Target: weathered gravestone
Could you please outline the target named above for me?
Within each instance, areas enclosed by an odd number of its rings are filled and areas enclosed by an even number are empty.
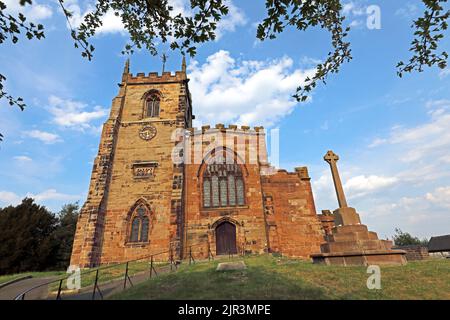
[[[245,261],[238,261],[236,262],[227,262],[219,263],[216,269],[216,271],[220,271],[239,270],[243,270],[247,268],[244,262]]]

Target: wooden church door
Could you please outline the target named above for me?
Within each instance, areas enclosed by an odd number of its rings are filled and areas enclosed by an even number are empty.
[[[228,253],[237,254],[236,239],[236,227],[232,223],[226,222],[222,222],[216,229],[216,254],[219,255],[230,254]]]

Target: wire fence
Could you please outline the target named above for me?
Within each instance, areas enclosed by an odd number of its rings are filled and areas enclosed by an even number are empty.
[[[164,273],[177,271],[180,264],[185,261],[188,265],[195,264],[198,260],[211,261],[215,258],[211,250],[209,242],[206,246],[204,242],[188,246],[186,251],[184,260],[175,260],[172,246],[168,250],[125,262],[102,266],[83,271],[79,273],[78,284],[75,289],[73,283],[76,279],[73,273],[63,277],[40,284],[30,288],[16,296],[13,300],[40,299],[53,299],[60,300],[64,299],[73,300],[102,299],[106,296],[126,289],[136,283],[141,282]],[[242,250],[238,252],[228,252],[228,258],[244,255],[246,251]]]

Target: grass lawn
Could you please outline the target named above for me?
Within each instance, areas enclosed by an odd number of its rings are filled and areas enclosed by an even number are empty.
[[[450,299],[450,260],[435,260],[412,262],[403,267],[381,267],[381,290],[367,290],[366,282],[370,274],[366,273],[366,267],[347,267],[315,265],[309,262],[283,258],[276,258],[269,255],[263,256],[251,256],[244,259],[248,269],[241,271],[214,271],[219,261],[199,263],[191,266],[185,264],[180,267],[178,272],[163,274],[115,295],[110,299],[269,299],[425,299]]]
[[[17,274],[5,275],[0,276],[0,284],[2,284],[13,280],[21,277],[30,275],[36,278],[50,277],[53,276],[63,275],[66,273],[63,271],[49,271],[47,272],[29,272],[21,273]]]

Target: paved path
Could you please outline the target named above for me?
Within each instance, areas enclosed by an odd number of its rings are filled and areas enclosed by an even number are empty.
[[[54,277],[38,278],[32,278],[23,280],[12,284],[7,286],[0,289],[0,300],[12,300],[18,295],[30,288],[50,281],[57,278],[55,275]],[[48,294],[48,290],[47,286],[44,286],[35,290],[26,295],[26,299],[46,299]]]

